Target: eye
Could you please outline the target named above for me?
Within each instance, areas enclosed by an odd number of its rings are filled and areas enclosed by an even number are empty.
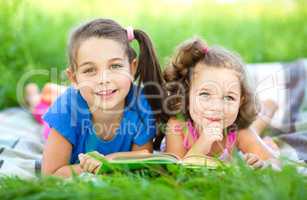
[[[118,69],[123,68],[123,66],[119,64],[112,64],[110,68],[113,69]]]
[[[94,73],[96,71],[94,67],[90,67],[92,68],[87,68],[87,69],[82,72],[86,74]]]
[[[224,96],[224,100],[227,101],[234,101],[236,99],[234,97],[230,96]]]
[[[210,94],[207,92],[201,92],[199,95],[203,97],[209,97]]]

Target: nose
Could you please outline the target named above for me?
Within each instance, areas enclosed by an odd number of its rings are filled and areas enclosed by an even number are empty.
[[[99,78],[98,76],[99,80],[99,84],[106,84],[110,82],[110,77],[111,79],[110,72],[108,69],[104,69],[106,70],[102,70],[99,74]]]
[[[214,99],[213,98],[210,102],[209,110],[210,108],[210,110],[215,112],[222,113],[224,109],[224,103],[222,99],[218,98]]]

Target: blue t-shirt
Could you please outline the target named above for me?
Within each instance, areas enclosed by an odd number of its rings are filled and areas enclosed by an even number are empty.
[[[142,90],[138,90],[137,86],[132,85],[126,98],[124,113],[115,134],[111,140],[104,140],[98,137],[95,133],[95,129],[92,122],[92,115],[89,110],[88,104],[81,95],[80,92],[72,87],[69,87],[54,103],[43,117],[50,127],[54,129],[72,144],[72,151],[70,163],[74,164],[79,162],[78,157],[79,153],[86,153],[92,151],[97,151],[105,155],[116,152],[131,151],[132,145],[133,144],[140,146],[146,144],[156,136],[156,122],[150,106]]]

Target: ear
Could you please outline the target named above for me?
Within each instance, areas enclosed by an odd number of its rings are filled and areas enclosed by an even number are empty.
[[[136,58],[135,59],[134,58],[130,64],[131,73],[133,77],[135,76],[136,70],[137,72],[138,62]]]
[[[68,67],[67,67],[65,71],[66,71],[66,75],[71,83],[73,87],[75,87],[77,90],[78,86],[76,76],[74,72],[70,66]]]

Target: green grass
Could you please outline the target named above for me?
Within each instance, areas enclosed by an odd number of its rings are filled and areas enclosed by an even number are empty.
[[[286,199],[305,199],[307,195],[307,177],[299,174],[293,166],[288,165],[280,172],[269,169],[261,170],[253,170],[241,164],[221,168],[216,170],[209,170],[205,169],[194,171],[182,169],[174,172],[143,172],[123,174],[116,174],[100,176],[95,177],[91,176],[76,177],[66,180],[51,177],[39,178],[36,180],[24,180],[17,178],[0,178],[0,194],[1,200],[26,199],[54,199],[58,200],[63,199],[133,199],[232,199],[255,199],[259,200]]]
[[[73,27],[86,20],[101,17],[113,18],[125,26],[131,25],[144,30],[152,37],[162,64],[166,62],[167,58],[171,55],[175,46],[182,41],[195,35],[199,35],[207,40],[209,44],[219,44],[239,52],[247,62],[290,61],[307,55],[307,46],[305,45],[307,36],[307,3],[303,0],[297,0],[289,1],[285,0],[275,1],[258,1],[254,0],[242,1],[232,4],[220,4],[213,1],[176,1],[172,0],[158,1],[151,0],[147,1],[136,0],[127,2],[123,0],[116,0],[111,2],[104,0],[94,0],[90,2],[83,0],[60,0],[56,1],[46,0],[0,0],[0,87],[0,108],[18,105],[16,94],[18,85],[23,86],[22,77],[26,82],[33,81],[42,84],[48,81],[63,83],[65,79],[61,72],[67,65],[66,56],[66,44],[68,34]],[[25,74],[34,69],[46,69],[45,74],[38,74],[25,78]],[[57,70],[55,75],[50,76],[50,68]]]

